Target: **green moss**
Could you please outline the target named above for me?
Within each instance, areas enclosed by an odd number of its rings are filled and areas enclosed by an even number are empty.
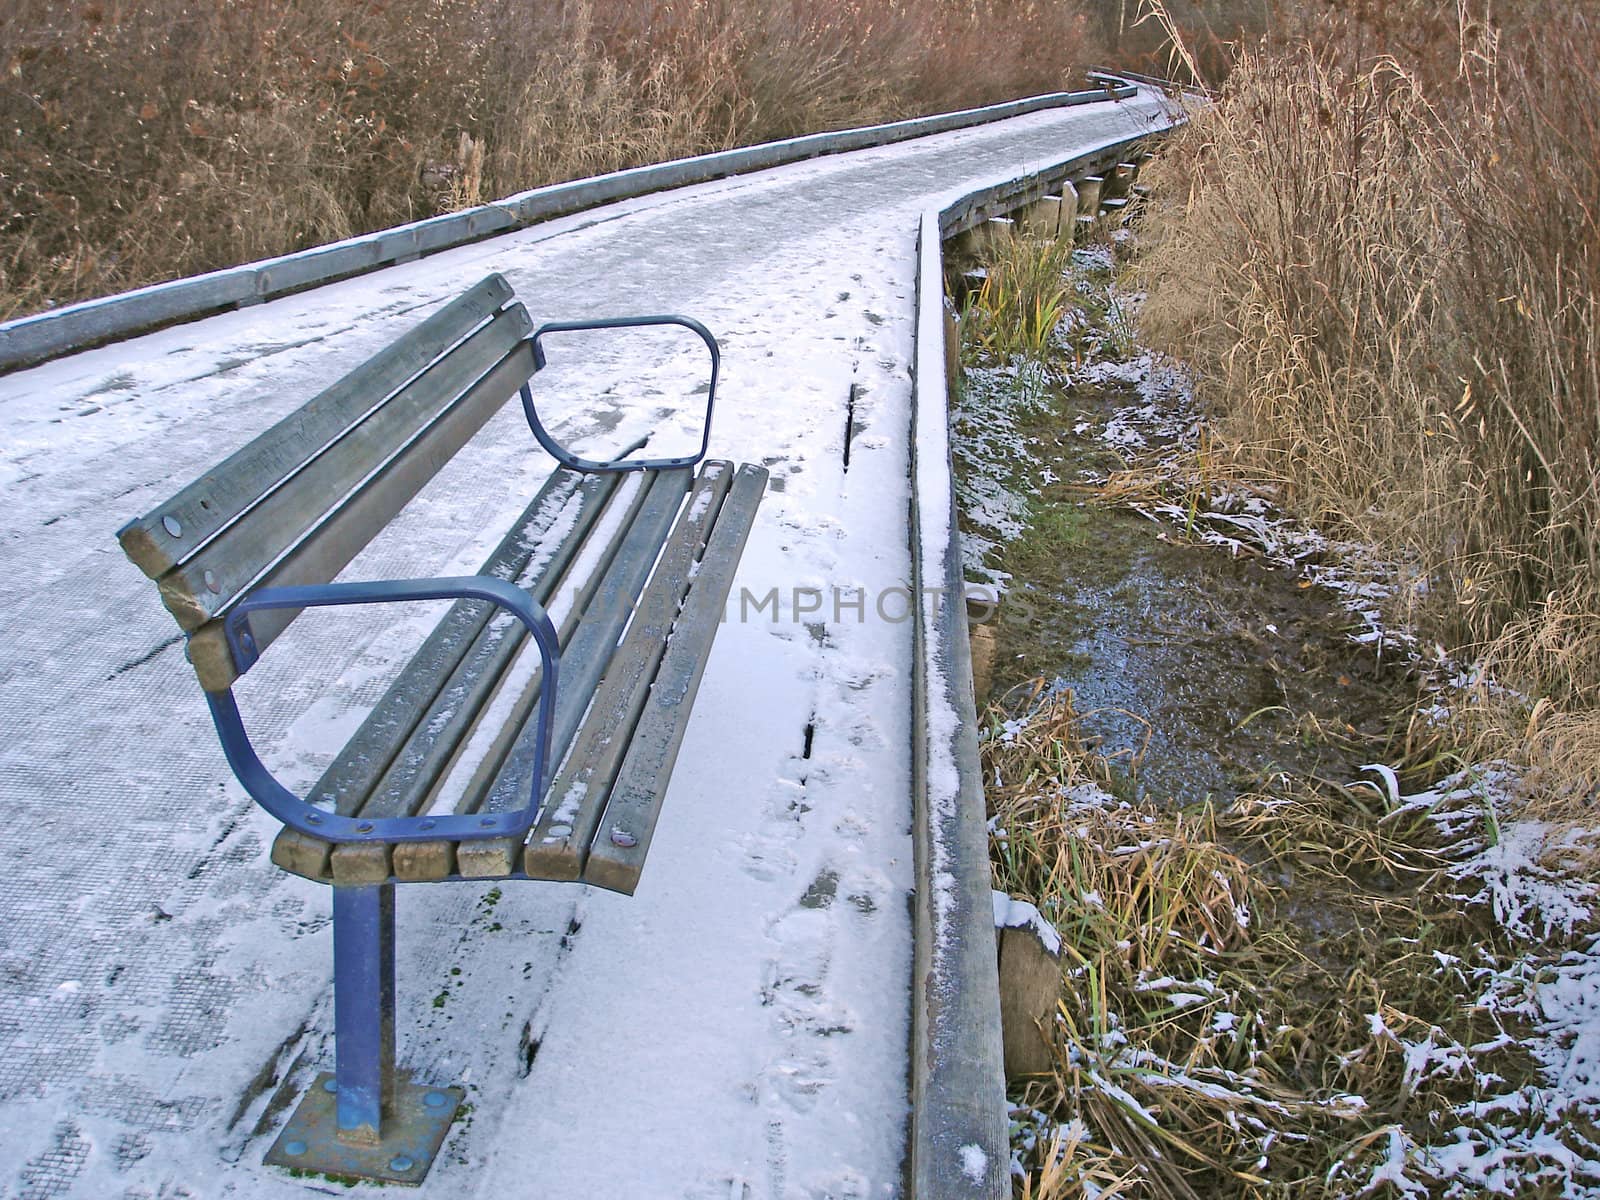
[[[1075,502],[1043,499],[1030,503],[1027,528],[1024,533],[1005,549],[1002,558],[1005,570],[1028,579],[1038,578],[1043,573],[1059,574],[1062,563],[1071,552],[1083,546],[1087,539],[1088,521],[1084,512]]]
[[[363,1183],[370,1182],[357,1177],[326,1173],[300,1168],[286,1168],[290,1178],[323,1181],[347,1188],[354,1188]]]

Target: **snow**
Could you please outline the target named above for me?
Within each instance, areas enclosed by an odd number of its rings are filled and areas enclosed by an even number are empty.
[[[1013,898],[1003,891],[992,890],[994,924],[996,929],[1013,928],[1031,928],[1046,952],[1053,956],[1059,956],[1061,948],[1061,936],[1052,923],[1039,912],[1035,905],[1027,901]]]
[[[1425,791],[1401,796],[1394,771],[1376,764],[1363,768],[1383,773],[1392,807],[1403,812],[1423,812],[1452,846],[1452,863],[1446,868],[1449,880],[1470,890],[1446,896],[1467,905],[1490,908],[1496,924],[1518,939],[1537,941],[1569,936],[1589,922],[1600,887],[1572,868],[1573,859],[1583,854],[1594,833],[1584,830],[1558,831],[1543,822],[1525,817],[1511,818],[1522,785],[1517,771],[1506,763],[1489,763],[1458,771]]]
[[[968,1143],[960,1148],[961,1167],[962,1173],[975,1184],[983,1183],[988,1163],[987,1155],[981,1147]]]
[[[1382,1158],[1359,1173],[1340,1163],[1332,1174],[1353,1180],[1356,1195],[1524,1195],[1542,1187],[1584,1199],[1600,1197],[1600,1157],[1584,1133],[1600,1115],[1600,956],[1600,937],[1591,933],[1599,886],[1588,877],[1594,832],[1556,827],[1521,814],[1522,779],[1510,764],[1489,761],[1465,768],[1414,794],[1405,794],[1395,768],[1379,762],[1361,767],[1375,778],[1356,781],[1377,791],[1393,814],[1421,814],[1436,827],[1443,860],[1439,899],[1483,910],[1516,947],[1508,958],[1480,946],[1471,965],[1452,955],[1435,953],[1439,974],[1447,981],[1466,980],[1480,989],[1475,1005],[1501,1022],[1534,1030],[1520,1045],[1543,1070],[1541,1084],[1513,1089],[1481,1060],[1517,1041],[1509,1031],[1480,1044],[1462,1046],[1436,1027],[1414,1034],[1397,1033],[1381,1011],[1367,1014],[1369,1035],[1399,1050],[1407,1089],[1437,1078],[1472,1081],[1475,1099],[1457,1106],[1458,1125],[1421,1144],[1400,1126],[1383,1130]],[[1437,652],[1426,659],[1411,634],[1386,626],[1378,605],[1390,589],[1363,580],[1356,566],[1362,548],[1340,545],[1288,521],[1264,498],[1214,493],[1200,518],[1202,539],[1236,552],[1259,552],[1333,590],[1362,624],[1353,641],[1398,648],[1432,676],[1440,691],[1482,683]],[[1195,513],[1172,505],[1155,505],[1149,514],[1176,523],[1195,521]],[[1342,1109],[1360,1109],[1365,1099],[1350,1095],[1329,1101]],[[1213,1028],[1222,1033],[1234,1027],[1232,1017]],[[1241,539],[1217,531],[1220,526],[1242,532]]]
[[[1600,938],[1590,938],[1587,943],[1565,954],[1537,986],[1535,995],[1540,1042],[1533,1051],[1543,1066],[1555,1092],[1568,1105],[1589,1112],[1600,1110]]]
[[[684,311],[716,330],[724,356],[711,453],[769,466],[773,478],[735,586],[758,596],[816,585],[882,594],[906,585],[912,362],[919,215],[963,193],[1145,130],[1159,106],[1147,99],[1054,112],[614,204],[346,282],[150,334],[0,379],[8,427],[0,468],[10,525],[0,583],[9,629],[0,657],[0,859],[0,975],[8,1002],[0,1037],[0,1190],[93,1200],[183,1196],[301,1197],[308,1186],[260,1165],[283,1114],[251,1081],[286,1077],[294,1089],[332,1062],[328,894],[266,862],[274,826],[232,781],[156,590],[116,550],[114,532],[492,270],[504,273],[538,322],[643,312]],[[718,635],[637,897],[538,883],[400,889],[399,1056],[427,1082],[468,1084],[471,1105],[419,1194],[686,1197],[895,1196],[902,1188],[911,976],[910,623],[797,614],[728,620]],[[239,688],[254,738],[286,785],[307,789],[437,616],[435,605],[302,617]],[[601,453],[651,434],[652,454],[699,442],[704,348],[643,336],[554,344],[535,396],[551,433],[581,453]],[[551,470],[511,403],[348,570],[349,579],[473,571]],[[945,430],[921,423],[917,458],[927,496],[947,487]],[[929,775],[942,813],[957,795],[955,764],[946,755]],[[935,504],[922,549],[939,564],[947,535]],[[932,745],[947,748],[957,715],[935,704]],[[855,433],[848,473],[841,460],[853,384]]]
[[[1006,576],[985,563],[995,547],[1022,534],[1028,515],[1027,497],[1015,491],[1010,477],[1019,462],[1037,468],[1036,456],[1025,438],[1014,428],[1025,414],[1048,403],[1049,376],[1041,364],[1027,360],[1000,367],[967,367],[961,403],[950,414],[959,435],[949,447],[959,465],[958,500],[964,523],[962,547],[965,578],[987,582],[996,593],[1004,594]]]
[[[1386,1132],[1384,1160],[1371,1174],[1360,1195],[1372,1195],[1385,1186],[1391,1187],[1402,1196],[1426,1196],[1429,1190],[1423,1185],[1409,1178],[1406,1173],[1408,1141],[1398,1127],[1392,1127]]]
[[[1403,1037],[1378,1011],[1367,1016],[1370,1035],[1400,1050],[1408,1088],[1434,1077],[1473,1079],[1475,1099],[1457,1106],[1459,1125],[1422,1145],[1398,1127],[1387,1132],[1384,1158],[1368,1175],[1359,1194],[1372,1194],[1385,1185],[1404,1195],[1524,1195],[1542,1187],[1585,1200],[1600,1196],[1600,1156],[1583,1133],[1600,1115],[1600,937],[1589,931],[1597,887],[1575,866],[1586,849],[1586,836],[1516,815],[1521,782],[1515,769],[1493,762],[1462,770],[1417,793],[1403,794],[1395,771],[1378,763],[1362,768],[1379,775],[1392,812],[1424,815],[1436,828],[1444,847],[1446,884],[1463,889],[1447,899],[1483,909],[1513,941],[1514,953],[1503,959],[1481,946],[1472,965],[1453,955],[1436,954],[1442,978],[1471,980],[1481,990],[1475,1003],[1503,1026],[1514,1023],[1533,1031],[1519,1040],[1508,1031],[1479,1044],[1463,1047],[1432,1027],[1419,1037]],[[1479,1061],[1517,1041],[1541,1069],[1541,1083],[1514,1089]]]

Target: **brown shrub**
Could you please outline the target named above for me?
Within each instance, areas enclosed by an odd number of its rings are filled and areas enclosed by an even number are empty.
[[[371,0],[330,10],[309,0],[13,1],[0,15],[0,115],[12,144],[0,164],[0,317],[297,249],[556,181],[754,141],[1058,88],[1087,59],[1085,21],[1075,6],[1036,0],[934,0],[915,6],[900,0],[552,0]]]
[[[1395,608],[1429,635],[1468,655],[1488,654],[1518,688],[1582,710],[1600,703],[1600,235],[1600,24],[1576,6],[1530,0],[1478,21],[1434,6],[1362,8],[1320,25],[1313,37],[1248,53],[1216,108],[1199,116],[1158,170],[1168,200],[1146,237],[1150,334],[1193,361],[1240,463],[1279,478],[1303,515],[1365,536],[1400,573]]]

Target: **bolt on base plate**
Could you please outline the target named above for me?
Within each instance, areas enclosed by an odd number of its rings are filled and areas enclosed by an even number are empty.
[[[266,1164],[335,1177],[359,1178],[391,1183],[418,1185],[424,1180],[465,1096],[460,1087],[433,1088],[416,1085],[404,1076],[397,1076],[392,1087],[392,1112],[385,1112],[382,1142],[367,1146],[338,1139],[334,1075],[325,1071],[316,1078],[263,1160]]]

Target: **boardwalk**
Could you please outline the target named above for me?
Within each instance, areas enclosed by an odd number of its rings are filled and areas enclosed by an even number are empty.
[[[441,1197],[887,1197],[902,1193],[910,981],[910,632],[898,594],[909,578],[906,519],[917,214],[945,199],[1150,129],[1159,106],[1141,99],[1068,109],[628,201],[342,283],[78,355],[1,379],[4,637],[0,653],[0,1195],[129,1199],[304,1196],[312,1186],[259,1165],[278,1120],[276,1083],[332,1064],[327,890],[278,872],[264,857],[273,828],[228,774],[170,620],[115,544],[114,531],[486,273],[502,271],[538,321],[637,312],[688,312],[719,334],[726,372],[711,445],[715,456],[768,464],[773,480],[705,679],[642,885],[635,899],[548,884],[400,889],[401,1062],[431,1081],[466,1083],[472,1105],[421,1193]],[[242,692],[261,745],[290,786],[312,782],[417,633],[418,622],[336,614],[300,624]],[[352,577],[469,572],[549,468],[511,405],[415,503],[397,533],[352,565]],[[651,431],[664,453],[697,422],[692,345],[602,347],[573,340],[538,383],[562,438],[597,452]]]

